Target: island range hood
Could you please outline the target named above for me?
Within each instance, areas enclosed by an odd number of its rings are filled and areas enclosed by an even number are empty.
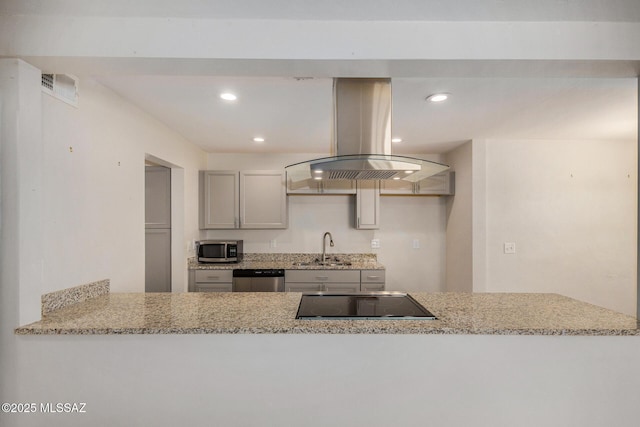
[[[403,180],[416,182],[449,169],[447,165],[416,158],[391,155],[391,112],[392,108],[391,79],[385,78],[335,78],[333,88],[334,124],[332,157],[320,158],[290,165],[285,168],[289,179],[294,183],[311,179],[326,180]]]

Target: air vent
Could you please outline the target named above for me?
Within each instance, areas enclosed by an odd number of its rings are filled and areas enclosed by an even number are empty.
[[[78,95],[77,78],[63,74],[42,74],[41,83],[43,92],[47,93],[69,104],[77,107],[78,103]]]
[[[373,170],[332,170],[327,172],[328,174],[327,179],[334,180],[371,180],[390,179],[397,174],[397,171]]]

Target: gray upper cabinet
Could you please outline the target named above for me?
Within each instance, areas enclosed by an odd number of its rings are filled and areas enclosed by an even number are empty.
[[[357,181],[357,185],[355,217],[355,229],[378,229],[380,225],[380,200],[379,181],[367,181]]]
[[[238,227],[240,217],[239,212],[239,171],[228,170],[226,171],[200,171],[200,229],[233,229]]]
[[[448,171],[424,179],[419,182],[413,183],[401,180],[397,181],[381,181],[380,186],[380,195],[436,195],[440,196],[445,195],[454,195],[455,181],[455,173]]]
[[[285,187],[285,171],[240,171],[240,228],[257,229],[280,229],[287,228],[287,201]]]
[[[200,180],[201,196],[200,229],[235,229],[239,228],[254,229],[271,229],[287,227],[287,203],[285,187],[284,171],[200,171]]]

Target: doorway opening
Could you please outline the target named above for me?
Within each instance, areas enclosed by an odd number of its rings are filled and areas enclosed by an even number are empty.
[[[186,290],[185,249],[182,244],[184,237],[184,169],[176,165],[148,154],[145,157],[145,292],[181,292]]]

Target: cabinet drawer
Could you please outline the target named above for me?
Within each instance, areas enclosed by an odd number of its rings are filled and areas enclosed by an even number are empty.
[[[305,282],[309,283],[328,282],[360,282],[360,270],[285,270],[285,283],[289,281],[292,282]]]
[[[323,290],[323,285],[316,283],[310,283],[288,282],[285,279],[285,292],[314,292]]]
[[[369,292],[384,291],[385,289],[385,284],[383,283],[362,283],[361,286],[361,291],[365,292]]]
[[[385,270],[362,270],[360,279],[362,283],[385,283]]]
[[[195,292],[232,292],[232,283],[195,283]]]
[[[231,283],[233,276],[233,270],[230,269],[226,270],[195,270],[195,281],[198,282],[212,283],[219,282],[226,282]]]

